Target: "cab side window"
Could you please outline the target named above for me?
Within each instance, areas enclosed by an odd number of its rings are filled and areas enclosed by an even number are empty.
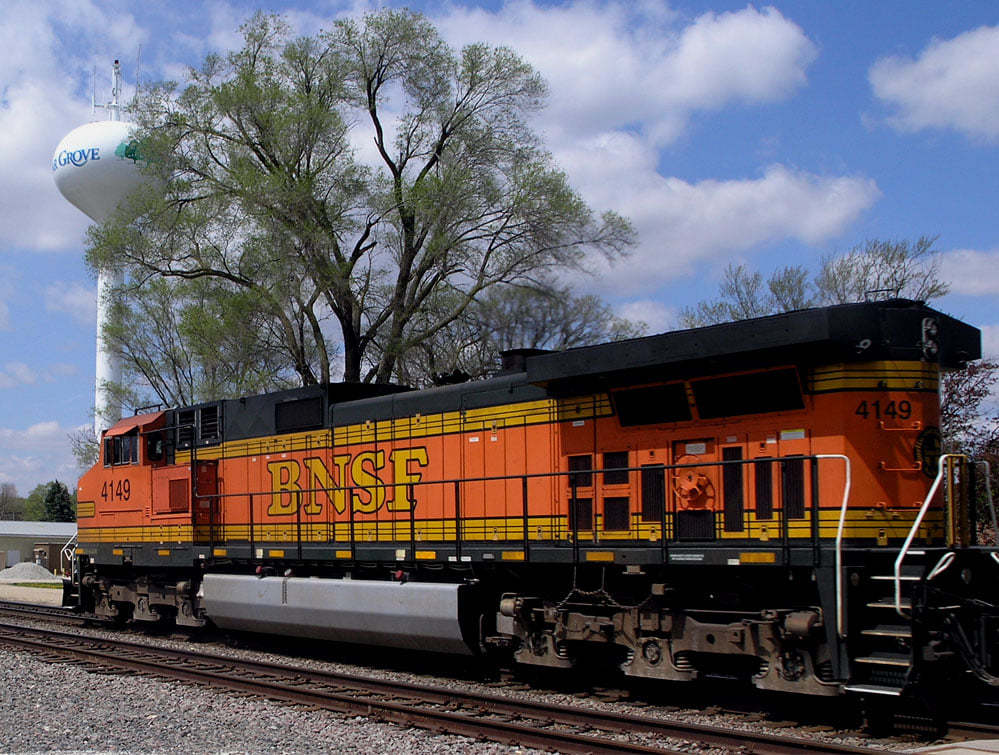
[[[156,432],[149,434],[146,438],[146,456],[147,460],[153,462],[160,461],[164,458],[165,450],[165,440],[162,432]]]
[[[114,466],[138,463],[138,429],[123,435],[104,438],[104,466]]]

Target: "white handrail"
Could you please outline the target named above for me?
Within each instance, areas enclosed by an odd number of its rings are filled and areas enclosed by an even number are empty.
[[[839,520],[837,530],[835,552],[836,586],[836,613],[837,631],[840,637],[845,637],[843,603],[843,594],[842,543],[852,478],[851,463],[848,456],[841,454],[818,454],[815,458],[836,459],[844,460],[845,468],[845,482]]]
[[[70,576],[75,582],[75,551],[77,544],[78,532],[75,532],[67,541],[63,546],[60,552],[60,555],[66,558],[70,564]]]
[[[934,567],[929,573],[926,578],[927,582],[931,581],[948,569],[954,561],[956,557],[956,553],[953,551],[947,551],[938,561]]]
[[[932,500],[936,493],[944,476],[946,460],[952,458],[961,458],[961,454],[942,454],[938,461],[938,472],[930,489],[920,508],[915,520],[894,564],[894,607],[899,616],[907,617],[901,606],[901,571],[904,560],[912,543],[918,532],[919,528]]]

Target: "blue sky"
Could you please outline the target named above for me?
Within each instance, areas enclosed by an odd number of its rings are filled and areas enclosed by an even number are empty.
[[[935,305],[982,328],[986,353],[999,357],[999,229],[993,217],[999,200],[999,3],[799,0],[754,6],[736,2],[496,2],[405,3],[430,15],[454,47],[477,41],[511,46],[542,72],[552,89],[548,108],[534,122],[557,160],[595,210],[614,209],[633,220],[641,239],[630,259],[579,284],[609,300],[621,314],[646,321],[652,330],[669,329],[679,309],[715,294],[720,274],[730,261],[767,272],[791,262],[811,267],[870,238],[908,239],[936,235],[941,265],[953,292]],[[130,95],[139,56],[142,80],[183,79],[186,67],[239,44],[238,25],[257,9],[282,12],[299,33],[314,33],[335,18],[394,4],[286,1],[264,5],[233,2],[175,2],[152,8],[143,2],[6,2],[0,33],[0,345],[0,482],[13,482],[22,495],[55,476],[72,484],[79,475],[69,450],[68,433],[89,425],[93,400],[96,285],[81,262],[87,218],[61,198],[51,179],[51,154],[65,132],[96,117],[90,114],[90,72],[96,65],[98,100],[107,97],[111,60],[121,58]]]

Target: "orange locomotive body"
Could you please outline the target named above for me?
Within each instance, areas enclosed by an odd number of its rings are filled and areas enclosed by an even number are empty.
[[[610,652],[628,675],[684,681],[713,673],[746,674],[758,687],[815,694],[905,695],[954,670],[925,651],[918,638],[947,625],[933,602],[934,589],[966,596],[957,623],[969,628],[980,680],[992,675],[997,631],[995,614],[966,616],[984,588],[951,578],[962,570],[999,571],[999,557],[973,542],[975,508],[966,496],[968,465],[939,462],[939,370],[979,356],[978,331],[917,303],[900,300],[811,310],[557,353],[511,352],[507,371],[489,380],[417,391],[384,386],[328,385],[133,416],[106,431],[100,462],[79,481],[80,600],[104,616],[197,625],[209,619],[220,626],[456,652],[511,651],[518,662],[566,668]],[[891,645],[880,649],[878,629],[893,617]]]

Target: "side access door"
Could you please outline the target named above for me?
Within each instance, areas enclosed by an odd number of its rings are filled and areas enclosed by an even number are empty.
[[[221,508],[219,498],[218,462],[214,460],[192,462],[192,489],[194,536],[195,543],[211,546],[223,540],[222,523],[220,519]]]

